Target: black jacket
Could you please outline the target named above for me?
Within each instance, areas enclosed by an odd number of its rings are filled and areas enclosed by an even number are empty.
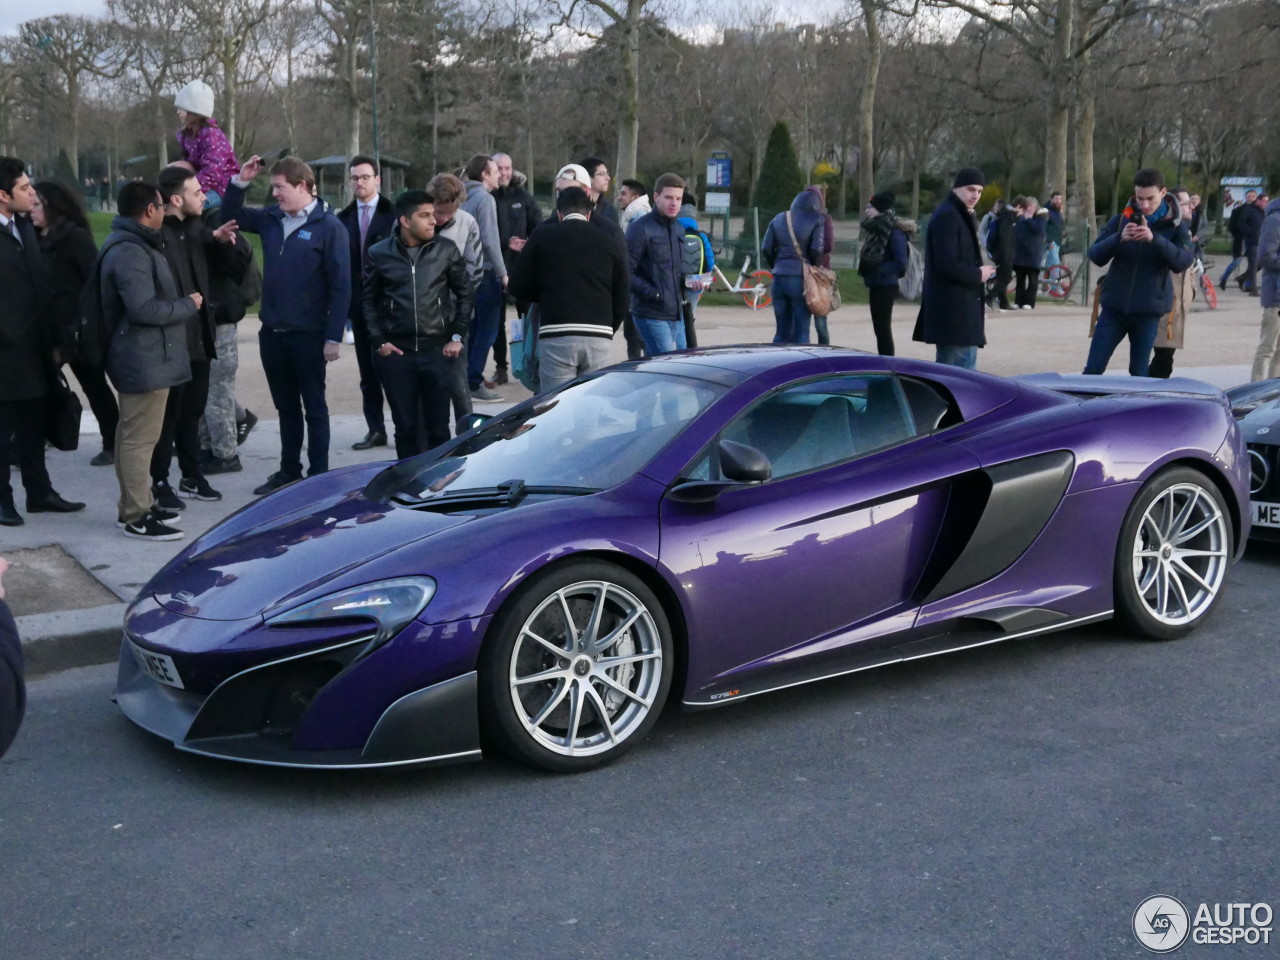
[[[912,339],[943,346],[985,346],[984,307],[984,284],[981,278],[982,262],[974,216],[954,192],[949,192],[933,214],[926,229],[922,302]]]
[[[615,244],[601,242],[599,231],[592,228],[587,219],[574,219],[544,222],[532,236],[510,274],[509,289],[518,299],[540,304],[539,337],[576,336],[611,337],[623,323],[628,311],[629,285],[625,252]]]
[[[684,298],[683,249],[684,227],[677,218],[667,218],[654,210],[631,223],[626,234],[626,243],[629,257],[630,287],[632,295],[631,310],[636,317],[658,320],[674,321],[682,319]],[[601,219],[600,224],[608,225],[609,221]]]
[[[1172,274],[1186,271],[1193,259],[1188,228],[1181,220],[1177,201],[1169,194],[1154,215],[1145,218],[1155,237],[1151,242],[1135,241],[1122,242],[1120,238],[1126,221],[1123,215],[1112,218],[1103,228],[1088,254],[1091,261],[1100,267],[1110,264],[1102,289],[1101,306],[1117,313],[1141,315],[1166,314],[1172,309],[1174,293]]]
[[[50,286],[49,315],[55,328],[62,360],[72,360],[82,315],[80,303],[82,290],[92,270],[98,251],[90,230],[63,218],[58,221],[48,233],[41,236],[39,242],[48,276],[57,280]]]
[[[1014,262],[1015,234],[1017,218],[1016,211],[1011,207],[1007,207],[995,216],[995,221],[988,250],[993,261],[996,265],[1004,267],[1012,267]]]
[[[1257,245],[1265,213],[1256,203],[1244,205],[1239,212],[1237,227],[1239,235],[1243,244],[1246,248]]]
[[[209,278],[214,303],[212,313],[215,325],[239,322],[246,314],[249,306],[261,296],[261,273],[253,263],[254,253],[252,245],[244,235],[236,232],[234,245],[229,245],[224,256],[209,263]],[[202,215],[207,228],[216,229],[220,224],[220,210],[213,208]],[[251,269],[256,272],[255,296],[252,300],[246,298],[245,280]]]
[[[398,228],[392,236],[378,243],[368,251],[368,265],[363,284],[363,318],[368,328],[371,348],[376,351],[387,341],[407,353],[442,347],[454,336],[466,338],[474,306],[474,291],[468,276],[465,256],[451,240],[438,236],[421,248],[415,263],[411,249],[404,244]]]
[[[509,275],[519,254],[509,248],[508,242],[512,237],[528,239],[542,219],[542,214],[536,201],[523,185],[525,181],[523,175],[514,173],[512,181],[507,187],[500,187],[491,193],[496,202],[499,239]]]
[[[0,368],[0,401],[31,399],[46,396],[53,351],[57,344],[57,335],[53,324],[47,320],[49,286],[36,232],[27,217],[17,216],[16,221],[23,240],[22,245],[6,230],[0,229]]]
[[[4,601],[0,599],[0,757],[4,754],[17,734],[25,711],[25,689],[23,671],[23,660],[19,635],[11,613]]]
[[[1017,267],[1040,269],[1044,255],[1047,215],[1037,214],[1031,217],[1017,216],[1014,229],[1014,240],[1013,265]]]
[[[336,215],[349,233],[350,266],[352,281],[351,288],[353,292],[349,309],[349,318],[352,322],[363,319],[363,301],[358,293],[362,288],[364,259],[361,255],[359,239],[359,219],[358,202],[354,199]],[[393,204],[385,196],[379,195],[366,235],[365,250],[390,237],[396,229],[397,223]]]
[[[216,304],[215,291],[211,276],[213,264],[223,265],[235,251],[233,245],[220,243],[200,217],[182,219],[167,215],[160,230],[164,255],[181,297],[199,292],[204,301],[197,315],[188,321],[186,329],[188,354],[193,362],[216,358],[214,320]]]

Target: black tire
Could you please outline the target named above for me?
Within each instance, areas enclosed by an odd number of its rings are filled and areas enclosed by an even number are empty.
[[[565,562],[536,575],[502,606],[487,634],[479,665],[480,716],[486,740],[517,760],[552,772],[581,772],[613,761],[645,736],[663,710],[671,682],[674,652],[669,624],[658,598],[638,577],[620,567],[600,560]]]
[[[1168,640],[1187,635],[1209,615],[1220,600],[1233,553],[1232,525],[1229,511],[1217,486],[1201,472],[1187,466],[1165,469],[1144,484],[1128,510],[1117,545],[1114,578],[1116,617],[1134,632],[1149,639]]]

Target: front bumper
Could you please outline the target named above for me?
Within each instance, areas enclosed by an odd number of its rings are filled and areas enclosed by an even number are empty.
[[[338,769],[428,765],[476,760],[481,756],[477,712],[477,675],[473,670],[404,694],[382,710],[361,746],[328,749],[299,744],[299,731],[305,729],[310,711],[334,709],[332,691],[368,639],[358,638],[319,650],[278,659],[235,673],[206,695],[178,689],[151,678],[140,667],[128,642],[122,642],[115,698],[124,714],[139,726],[172,742],[178,749],[207,756],[273,766]]]

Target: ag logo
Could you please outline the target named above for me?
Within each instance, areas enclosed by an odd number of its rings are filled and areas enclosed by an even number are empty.
[[[1184,943],[1189,933],[1189,914],[1181,902],[1171,896],[1155,895],[1141,902],[1135,911],[1132,923],[1135,936],[1143,947],[1155,953],[1168,953],[1174,951]]]

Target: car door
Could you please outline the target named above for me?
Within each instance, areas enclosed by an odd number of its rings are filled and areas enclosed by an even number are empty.
[[[684,503],[669,491],[661,507],[661,562],[678,578],[684,592],[689,645],[687,700],[716,699],[755,683],[775,686],[816,671],[840,672],[855,663],[898,659],[889,646],[911,629],[917,609],[912,596],[932,552],[947,506],[951,478],[976,468],[974,456],[931,435],[937,422],[922,425],[895,374],[825,376],[785,386],[761,398],[735,418],[685,472],[688,479],[717,480],[718,439],[729,439],[761,449],[774,467],[772,480],[729,487],[710,503]]]

